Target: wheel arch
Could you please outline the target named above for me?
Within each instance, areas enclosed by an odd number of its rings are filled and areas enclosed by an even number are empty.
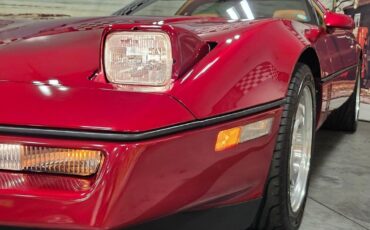
[[[316,94],[316,108],[317,122],[319,121],[320,117],[323,95],[323,90],[321,82],[322,75],[321,74],[321,68],[319,58],[315,49],[311,47],[307,47],[302,53],[299,58],[297,64],[300,63],[306,64],[311,70],[313,74],[315,82]]]

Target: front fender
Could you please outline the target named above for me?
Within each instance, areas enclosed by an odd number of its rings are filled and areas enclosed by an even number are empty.
[[[188,107],[195,115],[199,119],[230,113],[285,98],[290,80],[299,57],[310,44],[304,33],[309,27],[301,23],[284,20],[267,20],[252,24],[245,28],[240,28],[214,38],[218,43],[215,49],[175,83],[170,93]]]

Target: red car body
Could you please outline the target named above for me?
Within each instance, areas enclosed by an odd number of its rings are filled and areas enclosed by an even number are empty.
[[[350,31],[338,29],[329,32],[317,26],[281,19],[267,19],[251,21],[229,21],[221,18],[191,17],[152,18],[144,17],[110,17],[106,18],[68,19],[27,24],[3,20],[0,29],[0,142],[44,146],[101,150],[106,158],[97,175],[86,178],[30,173],[0,172],[0,225],[53,228],[85,228],[94,229],[128,227],[169,216],[190,225],[186,220],[195,213],[214,218],[225,218],[239,227],[250,225],[258,212],[258,206],[263,196],[288,85],[297,62],[304,62],[311,66],[315,75],[318,94],[318,129],[331,111],[343,104],[353,91],[361,51]],[[125,92],[105,79],[102,63],[102,50],[106,35],[113,31],[133,30],[164,31],[170,35],[174,49],[173,54],[179,61],[174,64],[174,86],[166,93],[145,93]],[[214,146],[219,131],[260,120],[266,118],[275,118],[271,135],[242,144],[221,152],[215,152]],[[232,211],[241,205],[249,208],[243,219]],[[228,217],[217,212],[225,207],[232,215]],[[224,225],[216,221],[218,227]]]

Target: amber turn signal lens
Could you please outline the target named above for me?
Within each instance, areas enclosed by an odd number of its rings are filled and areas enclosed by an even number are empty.
[[[29,146],[6,144],[0,144],[0,170],[22,171],[31,172],[39,172],[71,175],[84,176],[88,176],[96,174],[103,160],[103,155],[100,151],[75,149],[53,148],[33,146]]]
[[[226,130],[220,131],[217,138],[215,149],[215,151],[219,152],[242,143],[256,139],[265,136],[269,135],[271,132],[274,119],[272,118],[268,118],[263,120],[262,120],[243,126],[233,128]]]
[[[235,128],[234,128],[226,130],[219,132],[216,143],[215,150],[218,151],[222,151],[238,144],[240,140],[241,128],[239,127]]]

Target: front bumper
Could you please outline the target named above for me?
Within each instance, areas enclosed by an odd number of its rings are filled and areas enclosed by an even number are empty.
[[[205,210],[239,204],[262,197],[279,126],[281,114],[281,107],[230,122],[187,131],[149,140],[131,142],[64,139],[38,137],[1,135],[0,143],[28,144],[55,147],[93,149],[105,152],[105,160],[97,175],[91,178],[83,178],[36,174],[25,174],[0,171],[0,225],[13,226],[70,229],[80,228],[93,229],[126,228],[174,214],[184,212]],[[261,120],[270,117],[275,118],[271,135],[260,138],[221,152],[214,152],[216,138],[219,131]]]

